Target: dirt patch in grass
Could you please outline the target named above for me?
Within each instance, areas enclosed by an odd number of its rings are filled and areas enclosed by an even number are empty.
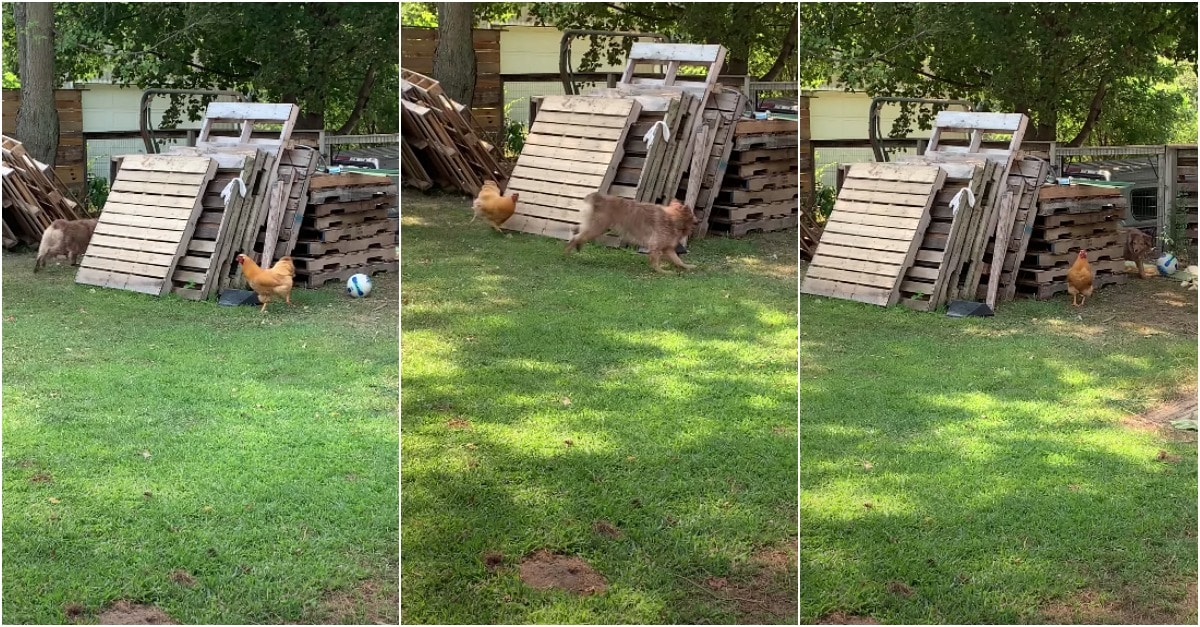
[[[796,587],[797,565],[797,537],[778,545],[764,548],[754,553],[746,563],[736,567],[732,578],[710,578],[706,581],[714,597],[733,602],[736,606],[738,624],[795,624],[797,619],[798,603]]]
[[[459,418],[455,418],[450,420],[446,423],[447,427],[451,429],[472,429],[471,423],[467,420]]]
[[[1197,385],[1193,382],[1180,388],[1173,398],[1158,403],[1142,413],[1128,416],[1122,419],[1122,424],[1132,429],[1155,432],[1175,441],[1197,442],[1197,432],[1173,428],[1171,421],[1184,419],[1197,420]]]
[[[50,483],[54,480],[48,472],[42,471],[37,473],[30,477],[30,482],[37,484],[38,483]]]
[[[65,605],[63,609],[64,613],[68,620],[75,622],[85,612],[85,607],[81,603],[73,602]]]
[[[505,557],[500,551],[488,550],[482,556],[485,567],[490,571],[495,571],[503,565]]]
[[[849,614],[845,612],[838,611],[825,615],[817,620],[816,624],[827,625],[876,625],[881,624],[877,619],[867,616]]]
[[[1069,333],[1082,338],[1101,336],[1110,328],[1147,337],[1162,335],[1197,337],[1197,292],[1182,288],[1177,280],[1163,278],[1136,279],[1131,277],[1125,284],[1109,286],[1099,290],[1080,308],[1072,308],[1066,295],[1058,295],[1053,300],[1064,300],[1063,311],[1068,320],[1054,319],[1045,321],[1051,325],[1057,322],[1060,328],[1050,330]]]
[[[325,598],[320,609],[320,624],[398,624],[399,620],[398,606],[399,602],[398,587],[368,578],[349,590],[336,591]]]
[[[738,269],[776,278],[796,280],[798,273],[796,241],[797,230],[789,229],[782,231],[767,233],[754,233],[741,238],[753,242],[755,249],[754,253],[743,256],[730,256],[725,259],[725,264]],[[709,237],[723,237],[712,233]]]
[[[536,589],[545,589],[556,588],[584,595],[604,593],[608,585],[605,578],[591,567],[587,562],[578,557],[558,555],[543,549],[537,551],[523,559],[520,565],[520,579],[527,585]]]
[[[593,531],[598,534],[605,536],[612,539],[616,539],[620,537],[621,533],[617,527],[605,520],[598,520],[593,525]]]
[[[1042,607],[1040,611],[1042,619],[1049,624],[1197,624],[1197,581],[1191,581],[1186,584],[1186,593],[1183,599],[1176,602],[1165,599],[1153,604],[1140,603],[1132,597],[1133,591],[1124,591],[1117,593],[1105,593],[1090,589],[1083,590],[1066,599],[1053,602]]]
[[[148,605],[137,604],[122,600],[114,603],[111,607],[100,614],[99,619],[99,624],[112,625],[170,625],[179,624],[159,608]]]
[[[196,585],[196,579],[189,573],[186,570],[178,569],[171,572],[170,577],[171,581],[186,587],[192,587]]]

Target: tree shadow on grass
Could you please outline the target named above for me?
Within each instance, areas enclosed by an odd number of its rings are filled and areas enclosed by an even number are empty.
[[[1195,581],[1196,459],[1195,448],[1124,429],[1118,418],[1172,392],[1179,380],[1170,370],[1195,361],[1195,348],[1184,343],[1154,347],[1115,337],[1106,346],[1064,341],[1046,332],[997,323],[989,334],[915,314],[861,310],[859,325],[875,325],[875,333],[855,335],[850,324],[817,321],[800,329],[823,339],[802,339],[802,425],[801,604],[804,623],[838,612],[871,616],[889,623],[1012,623],[1062,619],[1052,604],[1083,592],[1110,596],[1128,607],[1139,622],[1186,619],[1187,581]],[[807,311],[829,313],[829,305],[815,300]]]
[[[438,245],[455,237],[427,223],[405,227],[403,418],[403,534],[406,619],[451,622],[709,622],[742,616],[736,604],[692,585],[712,577],[752,577],[751,554],[794,537],[796,492],[794,289],[715,271],[656,276],[632,253],[594,248],[564,261],[559,243],[535,237],[460,236],[472,254],[437,256]],[[609,579],[608,593],[579,599],[559,592],[536,592],[520,584],[514,568],[520,557],[541,548],[581,555]],[[486,550],[504,554],[505,566],[491,574],[481,559]],[[615,540],[593,529],[600,520],[619,530]],[[778,587],[794,599],[794,563],[790,583]]]

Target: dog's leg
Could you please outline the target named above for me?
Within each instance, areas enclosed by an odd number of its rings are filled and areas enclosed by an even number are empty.
[[[682,261],[673,247],[665,249],[665,252],[669,260],[675,265],[683,269],[690,270],[694,269],[696,265],[687,264]]]
[[[661,259],[662,251],[657,249],[652,249],[648,252],[649,258],[649,263],[656,272],[663,273],[667,272],[661,267]]]
[[[564,250],[567,253],[580,250],[583,244],[595,239],[604,233],[607,229],[606,225],[598,224],[590,224],[584,228],[569,241]]]

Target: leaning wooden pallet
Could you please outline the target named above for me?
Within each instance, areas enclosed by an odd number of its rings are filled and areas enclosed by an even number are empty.
[[[936,193],[944,183],[945,171],[936,166],[893,164],[853,164],[850,169],[801,288],[802,293],[846,299],[886,306],[896,303],[900,295],[900,284],[915,258],[930,218],[930,209]]]
[[[644,200],[660,203],[670,200],[667,196],[674,195],[685,170],[689,167],[695,155],[708,155],[715,137],[715,127],[711,133],[700,132],[705,123],[702,113],[717,88],[717,79],[724,64],[726,49],[719,45],[691,44],[670,44],[637,42],[632,45],[620,83],[624,85],[649,85],[678,87],[689,91],[698,98],[689,128],[685,127],[684,134],[677,143],[679,149],[670,155],[670,159],[665,163],[666,175],[663,183],[655,186],[655,195]],[[664,66],[663,78],[634,78],[635,68],[642,64],[659,64]],[[704,80],[683,81],[679,79],[679,69],[684,66],[705,67]],[[702,181],[700,177],[694,177],[685,195],[685,203],[693,207]]]
[[[218,164],[218,170],[209,184],[202,201],[203,209],[194,231],[172,276],[173,292],[181,297],[193,300],[204,300],[216,293],[214,288],[232,240],[234,227],[247,205],[247,197],[241,194],[238,181],[251,181],[264,155],[259,149],[247,154],[234,154],[219,153],[211,156]]]
[[[920,311],[934,311],[944,304],[953,268],[958,267],[968,226],[980,211],[978,202],[970,202],[981,194],[985,179],[994,170],[994,164],[977,159],[966,163],[938,164],[947,174],[943,187],[936,195],[930,212],[931,220],[914,261],[901,285],[902,305]]]
[[[582,211],[586,208],[585,197],[594,192],[607,193],[622,158],[626,135],[640,110],[640,104],[634,99],[578,96],[548,96],[543,101],[509,180],[505,194],[520,193],[515,213],[505,224],[505,228],[568,240],[582,220]],[[543,115],[550,112],[566,114],[552,122],[545,121]]]
[[[180,156],[150,156],[132,155],[125,158],[98,222],[95,233],[82,259],[76,278],[76,283],[128,290],[160,296],[170,290],[172,274],[189,241],[203,207],[202,200],[208,184],[217,171],[217,161],[206,157]]]
[[[734,130],[741,119],[749,100],[739,90],[724,87],[711,97],[705,111],[707,116],[710,112],[717,117],[716,130],[712,148],[709,154],[707,164],[702,168],[695,168],[696,174],[690,171],[681,182],[677,196],[687,198],[693,175],[702,176],[702,181],[694,204],[690,204],[696,212],[698,222],[694,238],[702,238],[707,234],[714,204],[728,170],[734,142]]]

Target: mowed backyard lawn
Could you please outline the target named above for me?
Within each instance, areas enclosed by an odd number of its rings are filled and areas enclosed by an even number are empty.
[[[945,316],[804,296],[800,302],[801,415],[801,622],[964,623],[1126,623],[1195,624],[1197,564],[1196,435],[1169,426],[1170,418],[1195,417],[1197,343],[1196,294],[1167,279],[1131,280],[1128,284],[1101,289],[1077,311],[1064,294],[1049,302],[1021,301],[1001,305],[995,318],[950,319]]]
[[[377,274],[372,296],[355,302],[344,295],[341,284],[293,292],[293,307],[274,302],[264,315],[255,307],[235,308],[74,284],[75,271],[62,263],[33,275],[33,254],[3,255],[3,616],[6,623],[99,622],[109,610],[149,606],[184,624],[396,622],[398,615],[397,277]]]
[[[796,619],[796,231],[756,236],[743,241],[715,237],[693,242],[686,260],[698,270],[657,275],[636,252],[592,246],[565,258],[562,241],[526,234],[499,235],[479,220],[470,225],[470,198],[405,193],[402,204],[402,617],[411,623],[634,623],[743,622],[794,623]],[[604,590],[588,595],[523,584],[521,560],[542,550],[579,558],[604,578]]]

